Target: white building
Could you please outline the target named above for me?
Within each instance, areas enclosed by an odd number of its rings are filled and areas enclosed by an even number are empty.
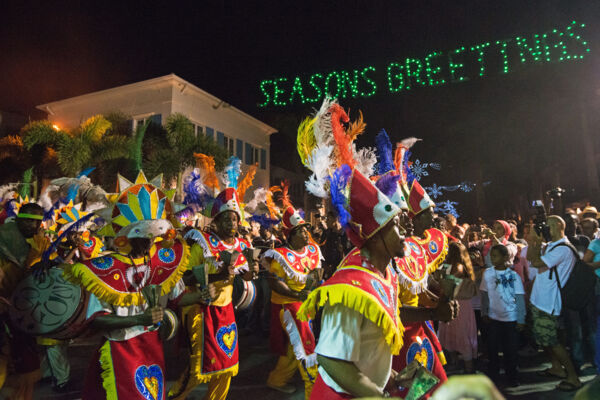
[[[150,119],[159,124],[163,123],[170,114],[183,113],[194,123],[196,134],[204,134],[228,149],[230,153],[241,159],[245,166],[258,163],[257,173],[254,181],[254,185],[268,187],[270,172],[269,161],[270,135],[276,132],[276,129],[260,121],[197,87],[174,74],[164,76],[36,106],[47,114],[50,121],[62,128],[74,128],[93,115],[104,114],[113,111],[120,111],[132,117],[132,129]]]

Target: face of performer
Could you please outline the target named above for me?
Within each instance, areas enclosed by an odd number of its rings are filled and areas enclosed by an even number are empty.
[[[303,225],[292,230],[290,234],[290,246],[295,250],[299,250],[306,246],[309,242],[310,236],[306,225]]]
[[[419,228],[423,231],[433,227],[434,218],[435,218],[434,212],[432,207],[429,207],[421,212],[414,218],[414,222],[415,228]]]
[[[16,220],[17,228],[25,238],[32,238],[39,230],[41,226],[42,221],[40,220],[25,218],[18,218],[17,216]],[[23,213],[43,216],[44,212],[42,208],[38,205],[34,203],[29,203],[23,205],[18,213]]]
[[[226,211],[217,216],[214,222],[215,222],[217,233],[221,238],[226,239],[235,237],[238,231],[238,227],[239,221],[237,213],[233,211]]]
[[[148,253],[152,245],[152,240],[145,238],[130,238],[129,243],[131,247],[131,253],[130,253],[132,257],[137,258],[142,257]]]
[[[390,257],[404,257],[404,236],[406,233],[405,229],[400,224],[400,216],[398,215],[390,221],[387,224],[379,233],[380,237],[385,249]]]
[[[412,220],[409,216],[407,212],[404,210],[399,215],[400,221],[400,225],[405,229],[406,233],[406,235],[410,236],[412,235],[414,230],[414,226]]]

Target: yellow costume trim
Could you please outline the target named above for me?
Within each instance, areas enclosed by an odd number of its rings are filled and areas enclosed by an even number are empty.
[[[226,369],[206,374],[202,374],[202,365],[204,341],[203,338],[204,333],[203,329],[204,327],[203,314],[200,305],[194,305],[186,307],[182,310],[182,320],[186,320],[191,317],[191,324],[186,324],[191,345],[189,376],[187,382],[178,382],[173,386],[169,392],[169,396],[177,396],[187,388],[211,381],[215,376],[228,375],[233,377],[237,375],[239,370],[239,362],[235,365]]]
[[[107,399],[118,399],[117,393],[115,376],[111,353],[110,342],[109,340],[105,340],[107,341],[101,346],[100,350],[100,355],[99,360],[101,367],[101,373],[102,385],[105,390]]]
[[[297,314],[298,319],[305,321],[315,318],[316,310],[323,307],[327,302],[331,306],[340,304],[361,314],[383,330],[386,343],[390,346],[393,355],[398,355],[402,347],[404,328],[399,318],[398,309],[396,310],[397,326],[375,297],[359,289],[348,284],[333,284],[320,287],[313,291],[303,303]]]
[[[74,284],[83,286],[83,288],[93,294],[99,299],[113,305],[127,307],[133,305],[140,305],[146,303],[141,292],[124,293],[114,290],[91,271],[83,264],[78,263],[71,265],[65,265],[63,272],[64,279]],[[165,295],[169,293],[182,277],[187,268],[187,264],[189,256],[189,247],[180,237],[179,240],[183,246],[183,251],[180,263],[167,279],[161,283],[161,295]],[[111,255],[121,261],[131,264],[131,262],[121,255],[115,254]],[[153,252],[151,249],[151,256]]]

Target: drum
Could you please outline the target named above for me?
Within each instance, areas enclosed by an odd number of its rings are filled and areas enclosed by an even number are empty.
[[[51,268],[44,279],[40,282],[30,274],[19,283],[15,289],[11,298],[11,306],[9,310],[9,315],[15,327],[23,332],[33,336],[42,336],[60,340],[72,339],[83,334],[87,327],[86,320],[87,305],[89,301],[89,293],[82,288],[65,281],[62,275],[62,269],[56,268]]]
[[[256,298],[256,289],[255,285],[253,281],[246,281],[240,278],[238,279],[234,279],[234,291],[233,300],[234,306],[236,311],[242,311],[248,309],[253,306]]]
[[[159,329],[159,333],[162,340],[165,341],[171,340],[176,334],[178,330],[179,326],[179,320],[176,314],[168,308],[164,310],[164,316],[163,320]]]

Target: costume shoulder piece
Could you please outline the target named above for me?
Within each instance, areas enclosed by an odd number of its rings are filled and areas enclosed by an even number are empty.
[[[428,267],[428,254],[424,248],[413,238],[406,238],[405,241],[404,257],[400,258],[394,258],[398,267],[399,277],[399,283],[408,289],[414,294],[418,294],[427,288],[427,279],[429,274]]]
[[[445,258],[448,250],[448,237],[441,231],[431,227],[424,232],[424,238],[414,237],[415,241],[421,245],[425,250],[427,254],[427,268],[429,273],[434,272],[441,265]]]
[[[299,282],[305,282],[310,271],[321,267],[321,255],[318,246],[309,243],[300,253],[286,247],[278,248],[267,250],[262,257],[275,259],[281,266],[290,279],[293,279]]]
[[[188,256],[187,245],[179,238],[171,247],[164,247],[160,242],[154,245],[150,252],[150,261],[144,265],[133,265],[131,258],[115,253],[92,259],[72,265],[67,265],[63,273],[65,278],[75,284],[79,284],[102,300],[112,305],[121,306],[139,305],[145,302],[140,290],[147,285],[160,285],[162,295],[168,294],[182,277],[185,270]]]
[[[244,239],[236,238],[234,245],[226,245],[214,232],[206,232],[195,230],[190,230],[185,236],[186,239],[190,239],[201,247],[203,250],[204,257],[214,257],[218,262],[219,258],[219,253],[222,251],[230,251],[235,250],[242,254],[239,256],[235,265],[235,270],[236,274],[242,273],[248,271],[249,268],[247,260],[243,253],[245,249],[253,247]]]
[[[354,249],[346,257],[335,274],[321,286],[313,291],[301,306],[298,315],[301,320],[306,320],[314,317],[317,310],[326,304],[333,305],[340,304],[361,314],[382,329],[383,335],[393,354],[398,354],[402,346],[403,327],[399,317],[397,289],[397,274],[391,266],[387,267],[385,279],[366,266],[359,249]]]

